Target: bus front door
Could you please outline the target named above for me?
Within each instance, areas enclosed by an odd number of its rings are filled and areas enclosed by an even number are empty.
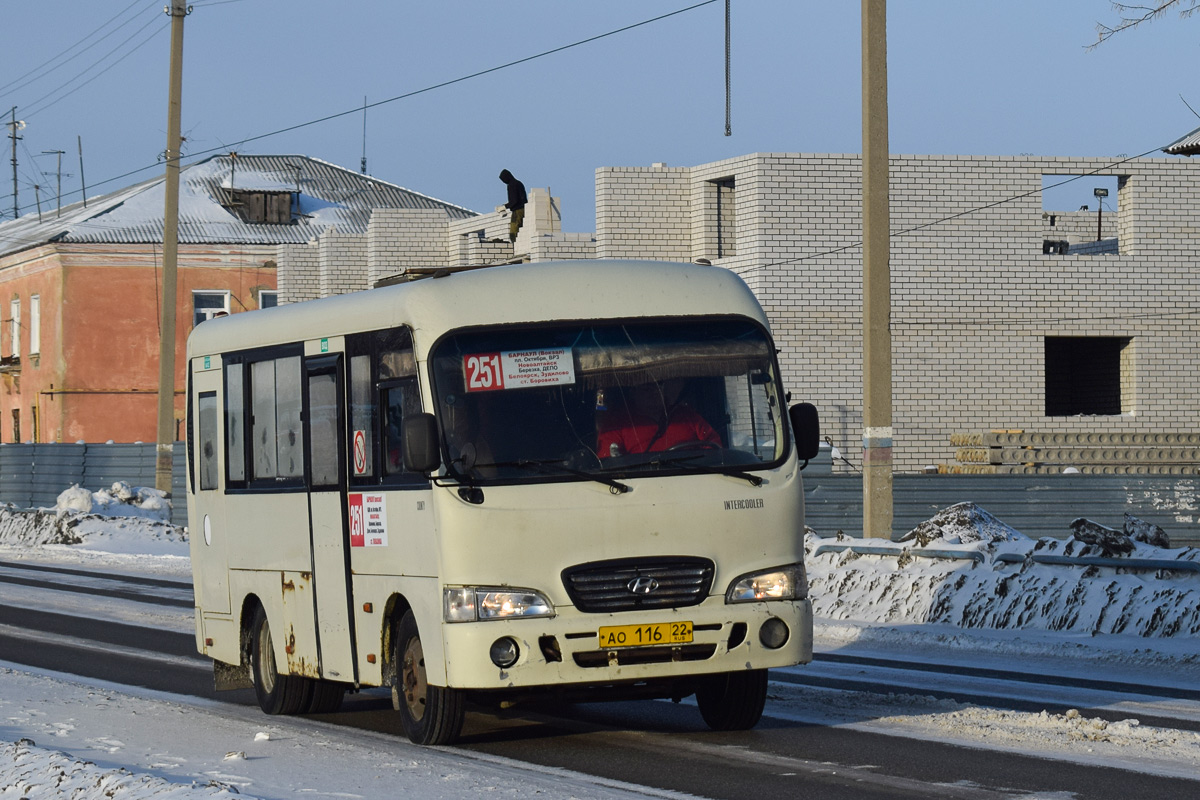
[[[308,446],[307,463],[310,532],[318,655],[322,678],[345,682],[356,682],[356,672],[349,559],[349,532],[345,509],[345,464],[343,366],[340,354],[306,359],[307,412],[305,419]]]

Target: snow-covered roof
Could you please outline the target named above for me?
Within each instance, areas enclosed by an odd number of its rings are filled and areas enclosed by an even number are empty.
[[[364,233],[374,208],[444,209],[454,219],[474,216],[476,212],[308,156],[296,155],[217,155],[181,169],[179,200],[179,243],[184,244],[280,244],[309,242],[331,225],[346,233]],[[163,240],[164,180],[163,175],[126,188],[64,207],[59,217],[54,210],[28,214],[0,225],[0,256],[53,242],[104,243],[155,243]],[[297,196],[293,224],[247,223],[230,205],[231,191],[292,192]]]

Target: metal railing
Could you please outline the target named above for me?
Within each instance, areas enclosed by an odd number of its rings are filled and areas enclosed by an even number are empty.
[[[1051,565],[1091,567],[1090,566],[1141,571],[1157,571],[1168,570],[1200,573],[1200,562],[1185,560],[1110,557],[1100,556],[1070,556],[1040,553],[1027,553],[1006,552],[997,554],[993,559],[993,563],[1010,564],[1030,562]],[[987,563],[987,556],[979,550],[962,551],[940,548],[918,547],[907,547],[900,544],[859,544],[825,543],[814,548],[812,555],[817,556],[825,553],[849,551],[861,555],[901,556],[905,554],[922,558],[956,560],[968,560],[980,563]]]

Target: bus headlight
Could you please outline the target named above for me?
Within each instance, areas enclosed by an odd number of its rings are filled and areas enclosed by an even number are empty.
[[[444,589],[444,620],[449,623],[533,617],[554,617],[555,613],[552,605],[546,597],[534,590],[484,587],[449,587]]]
[[[792,600],[806,598],[808,589],[803,563],[797,563],[741,576],[732,582],[726,594],[726,603],[758,602],[776,600]]]

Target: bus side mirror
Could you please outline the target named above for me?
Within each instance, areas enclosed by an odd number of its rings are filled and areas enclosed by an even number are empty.
[[[440,463],[437,426],[435,416],[427,413],[420,413],[407,416],[403,422],[403,432],[402,455],[404,467],[408,471],[426,475],[436,470]]]
[[[806,461],[813,459],[818,455],[820,446],[819,427],[819,419],[816,407],[809,403],[799,403],[790,407],[789,416],[799,459]]]

